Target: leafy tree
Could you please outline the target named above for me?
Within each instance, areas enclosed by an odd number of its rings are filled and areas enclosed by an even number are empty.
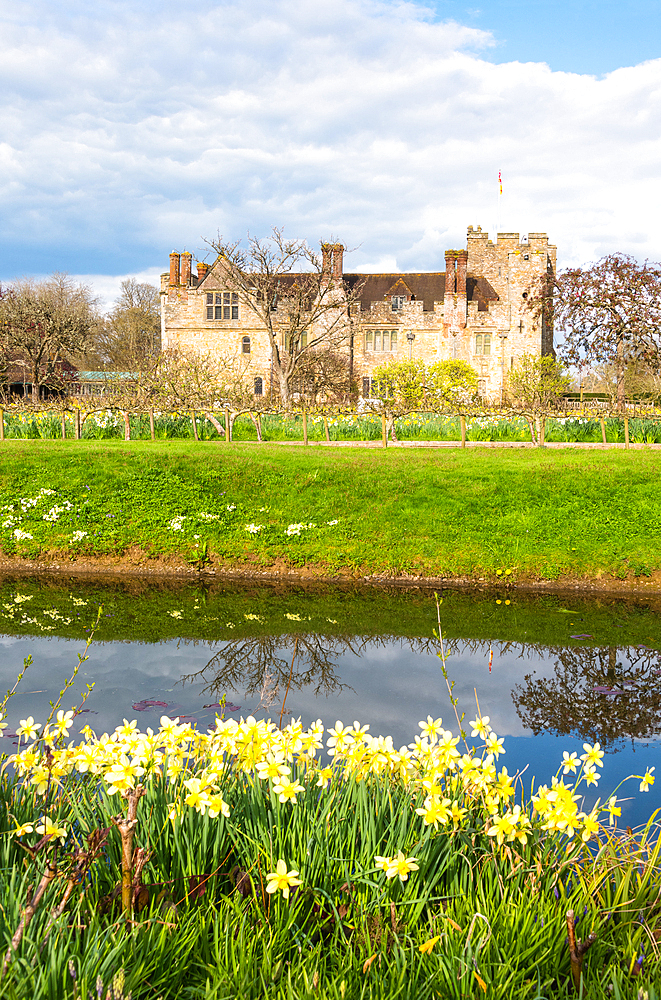
[[[249,236],[247,248],[243,248],[239,242],[229,243],[220,236],[207,244],[218,254],[217,267],[222,269],[227,286],[238,293],[243,307],[266,332],[270,345],[274,377],[281,400],[286,407],[290,405],[294,383],[311,352],[323,349],[337,351],[345,348],[351,334],[351,320],[360,292],[360,283],[347,281],[332,268],[333,253],[344,250],[337,244],[324,244],[320,255],[303,240],[285,238],[282,229],[273,228],[270,238],[262,240]]]
[[[2,354],[14,364],[24,365],[31,384],[33,400],[38,402],[44,383],[54,384],[61,381],[61,362],[83,352],[90,339],[96,320],[96,302],[88,286],[76,285],[68,275],[56,273],[43,282],[24,280],[15,282],[0,294],[0,337]]]
[[[529,300],[530,308],[552,326],[556,335],[561,335],[559,353],[567,364],[581,368],[602,364],[614,366],[618,404],[622,409],[625,401],[625,375],[629,365],[642,363],[649,370],[658,371],[661,365],[661,265],[647,262],[640,264],[629,255],[612,254],[585,268],[568,269],[556,277],[548,276],[535,288]]]
[[[543,445],[543,430],[536,436],[536,424],[543,420],[553,406],[571,386],[571,379],[566,373],[562,363],[549,356],[538,356],[525,353],[519,360],[517,367],[509,372],[509,402],[515,411],[524,415],[529,425],[533,444]]]
[[[455,412],[477,402],[478,392],[478,375],[474,368],[467,362],[455,359],[451,359],[432,364],[427,369],[425,379],[427,405],[432,404],[441,408],[447,407]]]

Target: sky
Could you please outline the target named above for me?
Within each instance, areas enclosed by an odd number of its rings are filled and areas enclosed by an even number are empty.
[[[443,270],[444,249],[463,247],[468,224],[490,231],[548,232],[562,266],[586,263],[614,251],[661,260],[661,3],[657,0],[621,2],[490,0],[478,6],[439,0],[408,4],[390,0],[210,0],[204,5],[128,0],[25,0],[20,4],[0,1],[0,281],[63,270],[90,284],[104,304],[110,304],[125,276],[156,282],[174,248],[205,259],[207,238],[266,235],[273,225],[314,244],[333,236],[352,250],[344,263],[349,270]]]

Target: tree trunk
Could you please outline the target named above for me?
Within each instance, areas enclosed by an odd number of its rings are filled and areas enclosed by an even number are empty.
[[[625,374],[624,353],[624,341],[622,336],[619,336],[617,346],[617,360],[616,364],[617,384],[617,393],[618,409],[623,413],[625,409],[625,383],[624,378]]]
[[[256,430],[257,438],[258,442],[262,442],[261,423],[260,414],[255,415],[250,411],[250,416],[252,420]]]
[[[5,439],[4,411],[4,409],[0,408],[0,441],[4,441]]]
[[[384,412],[382,415],[382,447],[386,449],[388,445],[387,438],[387,427],[386,416]]]
[[[464,448],[466,447],[466,419],[464,414],[460,415],[461,439],[461,447]]]
[[[303,441],[305,446],[309,445],[308,444],[308,439],[307,416],[307,412],[304,406],[302,411],[303,431]]]
[[[546,416],[539,417],[539,447],[545,447],[545,438]]]
[[[625,449],[628,449],[630,447],[629,432],[629,418],[625,416],[624,419],[624,427],[625,445]]]
[[[532,444],[535,446],[538,444],[535,432],[535,425],[533,421],[530,417],[526,416],[526,420],[528,424],[531,435]]]
[[[227,407],[225,410],[225,440],[228,445],[231,441],[230,414],[230,412]]]
[[[213,414],[209,411],[205,411],[204,415],[212,424],[220,437],[224,435],[224,430],[221,424],[216,419]]]
[[[61,432],[62,440],[66,440],[66,415],[63,410],[61,418]]]
[[[81,440],[81,431],[80,410],[77,406],[74,411],[75,419],[75,436],[76,440]]]
[[[602,439],[602,444],[605,445],[607,444],[605,424],[605,420],[604,420],[603,415],[600,420]]]
[[[330,443],[329,427],[328,423],[328,419],[326,415],[323,415],[325,435],[326,443]]]
[[[150,430],[151,440],[155,440],[155,435],[154,414],[153,409],[150,409],[149,412]]]
[[[199,441],[198,431],[195,410],[191,411],[191,416],[194,435],[194,440]]]
[[[123,415],[124,417],[125,433],[125,437],[124,439],[128,441],[131,440],[130,421],[130,417],[128,411],[124,411]]]

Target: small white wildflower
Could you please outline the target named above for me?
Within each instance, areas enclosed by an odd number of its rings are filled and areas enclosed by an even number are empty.
[[[169,523],[169,528],[174,531],[181,531],[183,526],[183,522],[186,518],[183,514],[172,519]]]
[[[170,616],[177,619],[181,619],[184,612],[180,610],[176,610],[174,611],[167,612]]]
[[[250,523],[245,526],[245,530],[250,533],[254,535],[260,532],[265,525],[260,524]]]
[[[236,505],[232,505],[227,505],[227,510],[229,511],[233,511],[236,509]]]
[[[290,524],[285,531],[286,535],[291,537],[295,535],[300,536],[301,532],[306,526],[302,523],[298,523],[294,524]]]
[[[338,520],[336,519],[329,521],[327,523],[328,526],[334,526],[338,524]]]
[[[69,544],[74,544],[80,542],[83,538],[87,537],[88,533],[84,531],[78,530],[72,534]]]
[[[34,537],[31,533],[23,531],[20,529],[15,529],[13,533],[14,537],[17,541],[24,540],[30,540]]]

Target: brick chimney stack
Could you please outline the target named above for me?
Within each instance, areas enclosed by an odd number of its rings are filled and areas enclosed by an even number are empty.
[[[332,276],[334,284],[341,284],[343,276],[343,256],[344,248],[342,244],[334,244],[332,248]]]
[[[181,255],[180,283],[186,287],[190,285],[191,279],[192,253],[184,251]]]
[[[179,282],[180,266],[180,254],[176,251],[170,252],[170,269],[169,286],[178,286]]]
[[[198,284],[202,281],[206,275],[210,267],[208,264],[198,261],[196,267],[197,265],[197,270]]]
[[[456,252],[456,310],[455,315],[457,325],[461,328],[465,328],[467,316],[467,278],[468,250],[461,250]]]
[[[447,327],[454,325],[456,278],[455,270],[456,252],[452,250],[445,250],[445,281],[444,304],[444,325]]]
[[[322,280],[326,280],[329,281],[331,276],[333,246],[328,243],[322,243]]]

